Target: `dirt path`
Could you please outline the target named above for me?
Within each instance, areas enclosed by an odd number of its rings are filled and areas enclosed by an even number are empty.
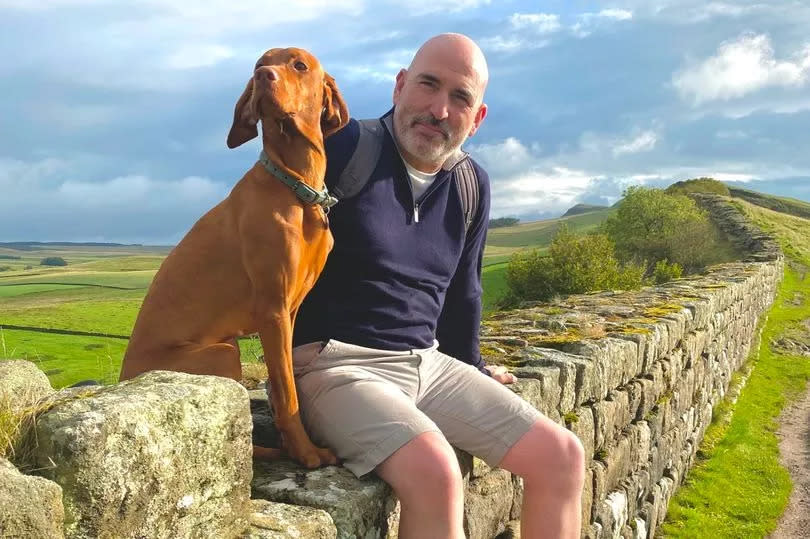
[[[802,399],[793,403],[790,407],[784,410],[780,418],[780,427],[778,431],[781,463],[789,472],[794,483],[794,487],[787,507],[775,530],[769,537],[773,539],[789,539],[810,537],[810,384],[807,391]]]

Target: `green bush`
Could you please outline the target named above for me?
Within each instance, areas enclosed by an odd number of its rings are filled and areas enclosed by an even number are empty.
[[[490,219],[488,226],[489,229],[496,228],[505,227],[517,225],[520,221],[520,218],[511,217],[502,217],[500,218]]]
[[[66,261],[61,257],[55,256],[53,257],[46,257],[40,261],[40,265],[53,266],[64,266],[68,265]]]
[[[652,274],[653,281],[657,284],[662,284],[681,277],[683,272],[683,268],[679,264],[675,263],[669,264],[667,260],[663,259],[656,262]]]
[[[626,289],[636,289],[643,285],[644,265],[632,263],[621,266],[615,256],[613,242],[604,234],[579,235],[572,233],[563,224],[550,244],[548,256],[543,256],[539,250],[517,253],[512,256],[506,270],[506,280],[509,291],[501,305],[510,307],[521,301],[547,301],[557,294],[573,294],[617,288]]]
[[[626,190],[616,212],[609,216],[602,229],[616,245],[616,253],[620,261],[626,262],[646,260],[653,264],[660,260],[666,259],[680,266],[688,272],[694,272],[715,261],[718,242],[717,231],[708,218],[707,213],[699,208],[691,198],[680,194],[668,194],[662,190],[635,186]]]
[[[691,193],[708,193],[717,194],[725,196],[731,196],[730,190],[726,184],[708,177],[700,177],[702,178],[691,179],[677,182],[669,186],[665,191],[668,194],[681,194],[685,195]]]

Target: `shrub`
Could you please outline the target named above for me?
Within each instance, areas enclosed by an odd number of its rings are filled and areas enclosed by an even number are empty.
[[[622,262],[646,260],[652,263],[665,259],[680,265],[684,269],[691,272],[704,267],[713,261],[718,242],[716,229],[709,220],[706,212],[700,209],[692,199],[681,194],[669,195],[662,190],[634,186],[626,190],[616,212],[608,217],[601,229],[615,242],[617,255]]]
[[[564,224],[558,231],[549,248],[549,255],[545,256],[538,250],[519,252],[512,256],[506,270],[506,279],[509,290],[503,306],[514,305],[520,301],[546,301],[558,294],[572,294],[616,288],[629,289],[639,288],[643,283],[644,266],[632,263],[621,266],[615,256],[613,242],[604,234],[575,235]]]
[[[61,257],[55,256],[53,257],[46,257],[40,261],[40,265],[53,266],[64,266],[68,265],[66,261]]]
[[[708,177],[701,177],[677,182],[669,186],[665,191],[668,194],[681,194],[685,195],[691,193],[711,193],[726,196],[731,196],[730,190],[726,184]]]
[[[502,217],[489,220],[488,228],[492,229],[493,228],[505,227],[517,225],[520,221],[520,219],[513,217]]]
[[[652,274],[652,278],[656,284],[662,284],[681,277],[683,269],[679,264],[675,263],[669,264],[667,260],[663,259],[656,262]]]

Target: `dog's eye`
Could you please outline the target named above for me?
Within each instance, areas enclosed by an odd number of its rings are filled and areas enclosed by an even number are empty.
[[[294,64],[295,69],[299,71],[307,71],[308,67],[307,66],[304,62],[300,61],[296,61]]]

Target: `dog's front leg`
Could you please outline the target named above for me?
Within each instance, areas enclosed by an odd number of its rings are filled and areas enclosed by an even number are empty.
[[[300,418],[300,412],[292,366],[292,327],[289,309],[282,309],[268,311],[260,323],[259,334],[264,352],[269,376],[271,403],[273,408],[276,425],[282,436],[284,449],[294,459],[308,468],[314,468],[324,465],[337,464],[337,457],[328,449],[315,447],[306,433]]]

